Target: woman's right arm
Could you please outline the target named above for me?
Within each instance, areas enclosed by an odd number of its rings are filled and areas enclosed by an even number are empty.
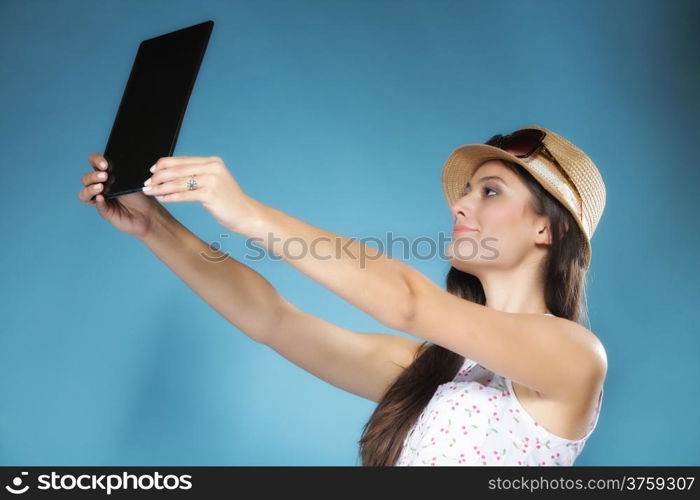
[[[273,286],[261,275],[245,265],[219,251],[215,251],[206,243],[191,232],[161,206],[152,214],[150,231],[141,239],[154,254],[221,315],[255,341],[262,342],[272,326],[278,323],[283,307],[283,299]]]

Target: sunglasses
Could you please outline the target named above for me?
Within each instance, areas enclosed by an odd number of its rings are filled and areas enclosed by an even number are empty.
[[[519,158],[526,158],[532,156],[544,147],[543,139],[546,135],[545,131],[534,129],[522,129],[505,136],[499,134],[493,137],[488,143],[493,145],[510,153]]]
[[[543,142],[546,132],[536,129],[522,129],[505,136],[498,134],[488,141],[487,143],[506,151],[519,158],[529,158],[537,153],[541,153],[550,159],[561,169],[561,166],[558,161],[548,149]]]

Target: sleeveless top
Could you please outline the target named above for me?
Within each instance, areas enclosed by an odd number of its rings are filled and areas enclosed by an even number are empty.
[[[523,407],[515,395],[511,380],[489,370],[466,357],[464,363],[452,381],[439,385],[434,394],[406,436],[396,466],[572,466],[598,423],[603,393],[601,389],[595,414],[585,436],[576,440],[561,437],[545,429]]]

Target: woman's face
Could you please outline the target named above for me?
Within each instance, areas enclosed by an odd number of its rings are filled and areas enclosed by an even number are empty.
[[[489,160],[481,165],[474,173],[462,195],[451,208],[455,226],[468,226],[472,230],[453,232],[451,242],[447,250],[447,256],[454,267],[478,276],[479,269],[509,269],[527,262],[537,263],[546,251],[546,245],[550,243],[549,220],[545,217],[536,215],[530,204],[531,194],[519,176],[498,160]]]

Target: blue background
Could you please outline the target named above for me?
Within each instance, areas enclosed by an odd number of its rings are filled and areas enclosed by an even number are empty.
[[[439,183],[442,164],[454,147],[533,123],[549,127],[581,146],[599,166],[608,188],[607,207],[594,238],[588,293],[591,327],[607,348],[609,367],[600,422],[575,465],[698,465],[700,461],[700,407],[698,400],[700,332],[696,315],[700,284],[697,162],[700,72],[697,62],[699,3],[674,1],[342,1],[234,2],[212,1],[1,1],[0,6],[0,135],[2,158],[0,393],[0,465],[356,465],[359,435],[376,404],[319,380],[226,322],[135,238],[119,232],[76,197],[91,152],[103,152],[139,41],[211,19],[216,22],[181,131],[174,155],[221,156],[244,190],[257,199],[320,227],[348,236],[385,238],[387,231],[408,239],[450,234],[452,220]],[[354,331],[387,332],[387,328],[285,263],[268,258],[250,264],[296,306]],[[247,253],[242,237],[228,234],[198,203],[167,204],[173,214],[201,238],[240,260]],[[449,265],[445,260],[410,257],[408,262],[442,285]]]

